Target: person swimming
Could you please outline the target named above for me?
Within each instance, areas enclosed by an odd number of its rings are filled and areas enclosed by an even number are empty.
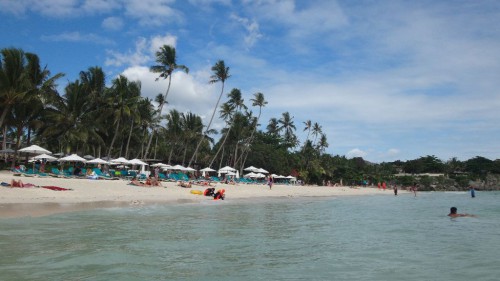
[[[455,207],[451,207],[450,210],[450,214],[449,212],[448,216],[453,218],[458,217],[475,217],[475,215],[467,214],[466,213],[464,214],[457,213],[457,208]]]

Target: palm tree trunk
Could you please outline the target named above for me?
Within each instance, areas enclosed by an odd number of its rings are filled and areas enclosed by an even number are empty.
[[[134,122],[134,118],[132,118],[132,120],[131,124],[128,138],[126,148],[125,154],[125,158],[128,159],[128,156],[130,141],[133,129]]]
[[[208,167],[212,167],[213,162],[214,162],[222,148],[224,146],[227,139],[229,135],[230,131],[232,127],[233,126],[230,126],[227,131],[222,143],[214,156]]]
[[[114,135],[108,151],[107,157],[109,158],[110,157],[113,146],[119,131],[120,121],[121,117],[118,121],[118,123],[115,130],[115,134]]]
[[[248,142],[248,146],[243,148],[240,158],[236,159],[235,165],[243,159],[244,156],[246,160],[245,152],[246,153],[248,157],[248,151],[250,150],[250,146],[253,141],[253,137],[255,132],[256,132],[257,126],[260,119],[261,113],[261,107],[259,107],[259,114],[256,121],[255,125]],[[244,165],[244,163],[242,163],[242,168]]]
[[[198,152],[199,148],[205,137],[205,136],[210,128],[211,125],[216,112],[222,96],[223,95],[224,87],[224,83],[222,83],[222,89],[215,107],[210,120],[208,124],[206,129],[197,145],[195,150],[189,162],[188,166],[191,166],[191,164],[195,157]]]
[[[0,127],[4,127],[3,126],[7,113],[10,112],[11,108],[11,105],[8,104],[4,109],[1,115],[0,116]]]

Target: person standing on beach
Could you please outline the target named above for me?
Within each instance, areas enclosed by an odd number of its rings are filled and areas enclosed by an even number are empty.
[[[272,189],[273,182],[273,178],[270,176],[269,175],[268,182],[269,188]]]
[[[398,190],[396,183],[393,188],[394,192],[394,195],[397,196]]]

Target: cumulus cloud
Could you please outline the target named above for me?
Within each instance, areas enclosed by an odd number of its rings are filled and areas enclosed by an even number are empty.
[[[349,158],[361,157],[364,158],[367,156],[367,153],[364,151],[358,148],[354,148],[346,153],[346,157]]]
[[[107,50],[107,57],[105,61],[105,65],[118,67],[123,66],[137,66],[144,65],[148,63],[152,63],[154,60],[156,51],[158,51],[161,46],[165,44],[175,47],[177,39],[176,37],[168,34],[164,36],[159,35],[148,38],[140,37],[136,40],[134,49],[125,52],[121,52],[114,50]]]
[[[171,7],[175,1],[173,0],[127,0],[125,6],[125,14],[133,18],[138,19],[140,25],[147,26],[158,26],[163,24],[167,22],[173,22],[182,21],[183,17],[181,12]]]

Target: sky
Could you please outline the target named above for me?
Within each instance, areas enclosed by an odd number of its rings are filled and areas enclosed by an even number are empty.
[[[149,71],[149,67],[155,64],[155,52],[164,44],[176,47],[177,63],[188,66],[190,73],[174,72],[166,110],[175,109],[200,115],[207,124],[220,92],[221,83],[209,84],[212,65],[223,59],[232,76],[226,81],[223,103],[230,89],[239,88],[247,105],[258,115],[258,107],[251,107],[251,99],[256,92],[263,93],[268,103],[262,110],[260,130],[265,130],[270,118],[280,118],[283,112],[290,112],[302,145],[307,136],[304,123],[309,120],[320,125],[328,140],[327,154],[364,158],[375,163],[414,159],[432,154],[445,162],[454,157],[463,161],[478,156],[494,159],[500,159],[500,3],[494,0],[469,1],[309,0],[4,0],[0,0],[0,48],[16,47],[37,54],[52,73],[66,73],[58,82],[61,95],[66,84],[77,79],[80,72],[94,66],[101,66],[106,73],[108,84],[120,74],[142,82],[142,96],[152,98],[166,90],[167,81],[155,81],[158,75]],[[214,125],[217,130],[225,125],[218,119]]]

